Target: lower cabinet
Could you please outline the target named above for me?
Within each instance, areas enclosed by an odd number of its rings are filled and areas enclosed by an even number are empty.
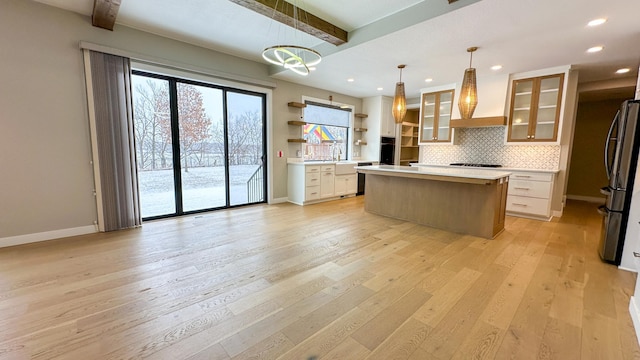
[[[353,194],[357,193],[357,174],[352,174],[348,175],[335,175],[335,195],[338,196]]]
[[[510,177],[507,201],[507,211],[509,215],[528,217],[547,220],[551,218],[551,201],[555,174],[546,172],[513,172]]]
[[[290,163],[288,166],[288,201],[300,205],[302,205],[334,199],[347,195],[355,195],[357,191],[357,174],[335,175],[335,164],[318,164]]]
[[[320,197],[325,198],[333,196],[335,191],[335,174],[334,176],[335,166],[333,165],[321,165],[320,184]]]

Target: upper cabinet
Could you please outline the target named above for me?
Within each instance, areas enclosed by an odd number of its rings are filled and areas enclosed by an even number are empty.
[[[556,74],[547,76],[513,80],[507,142],[555,142],[558,138],[558,131],[560,120],[564,74]]]
[[[450,123],[451,121],[452,106],[454,95],[454,89],[441,91],[422,93],[421,100],[419,127],[419,144],[440,143],[450,143],[452,140]]]

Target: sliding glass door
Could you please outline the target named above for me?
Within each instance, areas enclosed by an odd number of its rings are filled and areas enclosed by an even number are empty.
[[[265,189],[264,185],[265,173],[263,164],[264,152],[265,122],[263,121],[265,112],[263,99],[254,94],[235,92],[227,92],[228,145],[229,182],[230,186],[230,205],[236,205],[264,201]]]
[[[180,149],[181,184],[183,211],[187,212],[205,209],[225,207],[227,182],[225,176],[224,155],[224,121],[222,116],[223,104],[223,90],[183,83],[177,83],[178,128]]]
[[[141,206],[143,220],[255,203],[265,202],[266,179],[264,175],[265,133],[265,95],[136,71],[132,77],[134,105],[134,112]]]

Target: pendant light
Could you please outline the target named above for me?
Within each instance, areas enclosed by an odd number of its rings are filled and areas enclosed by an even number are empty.
[[[405,65],[397,65],[400,70],[400,81],[396,83],[395,92],[393,103],[392,113],[396,123],[402,123],[405,116],[407,110],[406,105],[406,101],[404,84],[402,81],[402,69],[405,68]]]
[[[470,119],[472,116],[478,102],[477,94],[476,69],[471,67],[472,61],[472,53],[478,49],[477,47],[471,47],[466,50],[470,53],[470,65],[465,71],[462,84],[461,92],[458,104],[460,114],[462,119]]]

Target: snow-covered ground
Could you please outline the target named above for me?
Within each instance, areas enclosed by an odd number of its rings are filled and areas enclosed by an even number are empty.
[[[182,170],[183,206],[185,211],[222,207],[226,205],[225,190],[225,179],[224,166],[208,167],[191,168],[186,171]],[[174,213],[175,209],[173,170],[153,170],[151,171],[139,171],[138,177],[142,215],[143,218]],[[230,167],[230,200],[231,206],[248,203],[247,182],[259,165],[235,165]]]

